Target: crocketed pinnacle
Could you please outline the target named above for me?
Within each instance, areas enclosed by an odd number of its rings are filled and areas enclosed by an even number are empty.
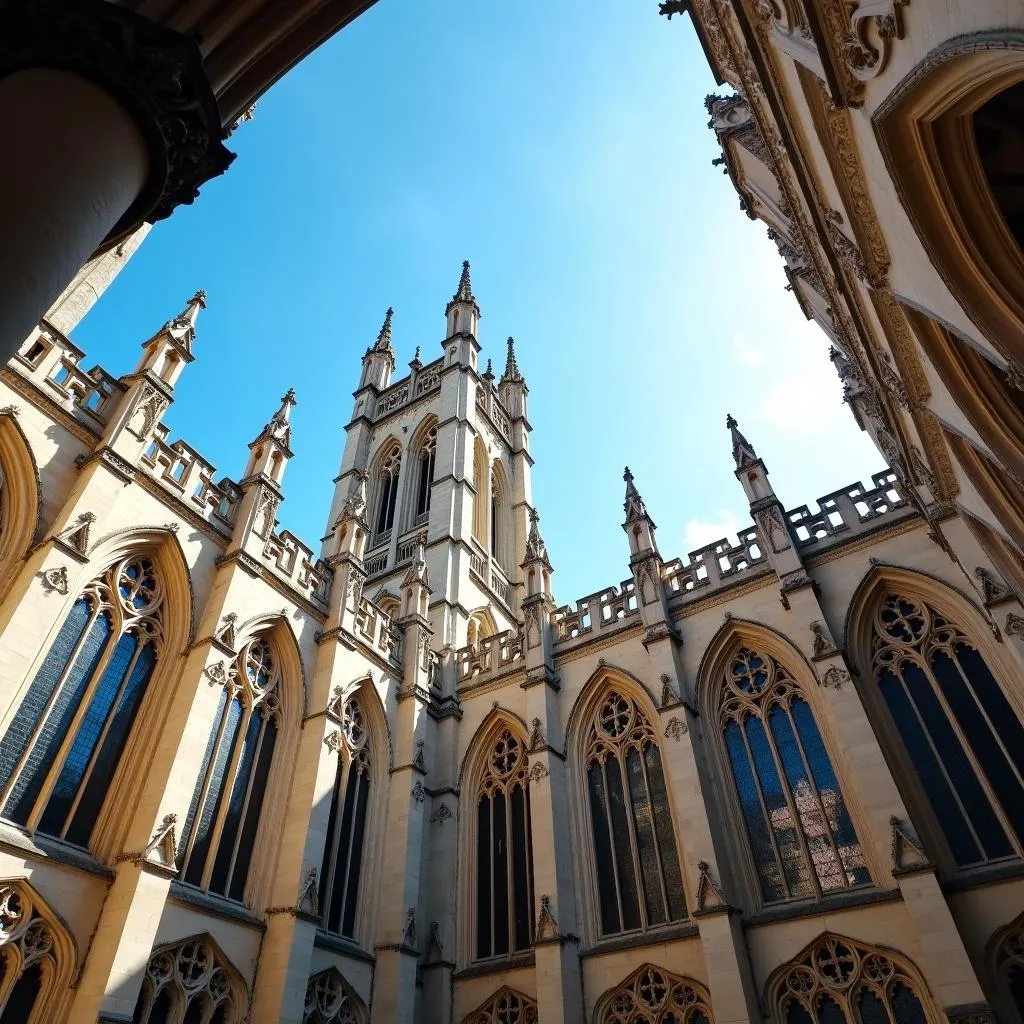
[[[495,377],[492,366],[492,361],[489,357],[486,368],[482,378],[492,383]]]
[[[392,327],[393,307],[388,307],[386,314],[375,344],[374,349],[378,351],[390,351],[392,348]]]
[[[280,406],[271,419],[272,424],[284,425],[288,423],[290,419],[290,413],[291,407],[297,404],[294,388],[289,388],[285,395],[281,397],[281,402]]]
[[[458,289],[453,297],[453,301],[460,302],[471,302],[475,301],[472,291],[470,276],[470,264],[468,260],[464,260],[462,264],[462,269]]]
[[[539,515],[535,509],[529,511],[530,527],[526,547],[526,560],[548,562],[547,550],[539,529]]]
[[[518,367],[514,347],[514,339],[510,336],[507,340],[507,357],[506,366],[501,379],[501,384],[507,381],[518,382],[522,382],[523,378]]]
[[[645,504],[635,485],[633,475],[627,465],[624,470],[623,478],[626,484],[624,507],[627,523],[639,519],[648,518]]]
[[[726,427],[730,430],[732,443],[732,453],[738,470],[758,461],[758,457],[753,447],[738,428],[737,420],[729,413],[726,420]]]
[[[201,289],[196,291],[192,297],[188,299],[183,310],[165,325],[165,329],[190,331],[194,332],[199,310],[206,308],[206,292]]]

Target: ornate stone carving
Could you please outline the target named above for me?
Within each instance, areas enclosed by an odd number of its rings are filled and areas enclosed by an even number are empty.
[[[416,907],[409,907],[406,912],[406,921],[403,933],[403,944],[409,946],[414,946],[416,942]]]
[[[975,569],[974,574],[979,583],[985,605],[1001,602],[1013,596],[1008,587],[990,571],[980,566]]]
[[[697,890],[697,911],[701,912],[718,907],[727,907],[722,890],[712,877],[709,864],[702,859],[698,864],[699,876]]]
[[[237,643],[235,631],[235,624],[237,620],[237,614],[232,612],[224,615],[221,623],[218,627],[215,633],[215,638],[219,643],[233,651],[237,649]]]
[[[841,668],[837,665],[832,665],[824,674],[822,681],[822,685],[827,688],[833,688],[840,691],[845,683],[850,679],[849,674],[845,669]]]
[[[426,772],[424,749],[424,741],[420,739],[416,741],[416,747],[413,762],[414,767],[420,771]]]
[[[41,573],[41,578],[44,588],[50,591],[56,592],[62,596],[66,596],[69,591],[69,581],[68,572],[66,566],[60,566],[45,571]]]
[[[541,721],[539,717],[532,718],[532,729],[529,740],[529,751],[534,752],[540,750],[546,745],[541,729]]]
[[[425,800],[426,792],[422,782],[418,780],[412,788],[411,796],[417,803],[421,803]]]
[[[929,861],[919,840],[911,830],[909,825],[902,822],[897,816],[891,816],[889,820],[891,832],[891,854],[893,871],[906,870],[912,868],[929,866]]]
[[[316,917],[319,913],[318,875],[316,867],[309,867],[300,886],[296,908],[299,913],[305,913]]]
[[[235,665],[229,665],[225,660],[220,660],[207,666],[204,671],[210,685],[226,686],[233,680],[236,673]]]
[[[431,823],[435,823],[442,825],[447,820],[453,817],[453,812],[447,803],[441,802],[432,814],[430,819]]]
[[[688,727],[685,721],[674,716],[667,721],[664,731],[666,737],[678,742],[680,738],[688,732]]]
[[[65,546],[70,548],[79,554],[83,555],[87,554],[90,528],[97,518],[92,512],[87,511],[79,514],[74,524],[67,528],[60,534],[59,539]]]
[[[1007,636],[1016,636],[1024,638],[1024,618],[1012,612],[1007,615],[1005,626],[1005,631]]]
[[[661,708],[669,707],[679,702],[679,698],[667,673],[662,673],[661,678],[662,685],[661,700]]]
[[[344,741],[340,730],[336,729],[325,735],[323,742],[331,753],[338,753],[344,744]]]
[[[549,775],[549,771],[546,765],[538,761],[534,761],[531,766],[529,772],[529,778],[531,783],[538,783]]]
[[[540,907],[535,932],[535,941],[550,939],[556,939],[560,937],[557,922],[553,915],[550,898],[547,894],[542,894],[540,901]]]
[[[17,418],[20,414],[20,407],[14,404],[10,404],[0,408],[0,416],[5,416],[13,418]]]
[[[826,633],[825,625],[820,621],[815,621],[810,624],[810,629],[812,636],[812,650],[815,658],[821,658],[830,656],[836,653],[837,649],[834,643]]]

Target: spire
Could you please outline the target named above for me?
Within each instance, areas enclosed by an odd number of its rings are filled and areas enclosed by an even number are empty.
[[[187,302],[185,308],[171,323],[171,327],[190,328],[194,331],[199,309],[206,309],[206,295],[205,290],[199,288]]]
[[[281,399],[281,405],[272,417],[268,426],[276,437],[282,432],[290,431],[290,412],[292,407],[297,404],[294,388],[289,388],[285,395]]]
[[[526,545],[526,561],[541,561],[548,564],[548,556],[546,546],[539,529],[539,515],[535,509],[529,510],[530,527]]]
[[[386,314],[375,344],[373,347],[376,351],[392,351],[392,327],[393,307],[388,307]]]
[[[462,266],[462,270],[457,291],[453,297],[453,301],[471,302],[475,302],[475,298],[472,293],[470,277],[470,264],[468,260],[464,260]]]
[[[476,337],[480,310],[473,292],[470,277],[470,265],[468,261],[463,261],[461,274],[457,290],[444,309],[448,324],[448,339],[462,333]]]
[[[633,475],[627,465],[624,470],[623,478],[626,484],[624,507],[626,514],[626,522],[630,523],[636,520],[649,518],[644,501],[636,488]]]
[[[737,422],[732,415],[728,413],[725,426],[731,431],[732,453],[738,470],[759,461],[758,457],[753,447],[739,430]]]
[[[486,368],[482,378],[490,383],[495,379],[492,366],[492,360],[489,357]]]
[[[281,399],[281,405],[249,446],[251,452],[245,474],[246,479],[257,474],[263,474],[269,477],[277,484],[281,483],[285,462],[292,454],[290,450],[291,432],[290,415],[291,409],[296,403],[294,389],[290,388]]]
[[[514,346],[514,339],[510,336],[507,340],[507,357],[506,366],[501,379],[501,384],[507,381],[516,382],[522,382],[523,378],[520,372],[517,364]]]

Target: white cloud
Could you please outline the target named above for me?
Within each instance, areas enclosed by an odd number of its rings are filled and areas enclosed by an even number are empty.
[[[737,532],[742,525],[733,513],[727,510],[720,510],[717,519],[709,521],[698,519],[690,519],[685,523],[682,547],[683,554],[687,554],[709,544],[726,537],[733,543]]]
[[[737,363],[749,367],[759,367],[765,363],[765,355],[763,350],[753,345],[744,337],[737,335],[733,337],[734,356]]]

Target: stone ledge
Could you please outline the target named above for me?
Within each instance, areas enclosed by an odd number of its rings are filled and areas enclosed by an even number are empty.
[[[751,914],[745,915],[742,921],[744,928],[804,917],[811,917],[891,901],[902,901],[902,892],[898,889],[884,890],[866,889],[832,895],[816,900],[763,908]]]

